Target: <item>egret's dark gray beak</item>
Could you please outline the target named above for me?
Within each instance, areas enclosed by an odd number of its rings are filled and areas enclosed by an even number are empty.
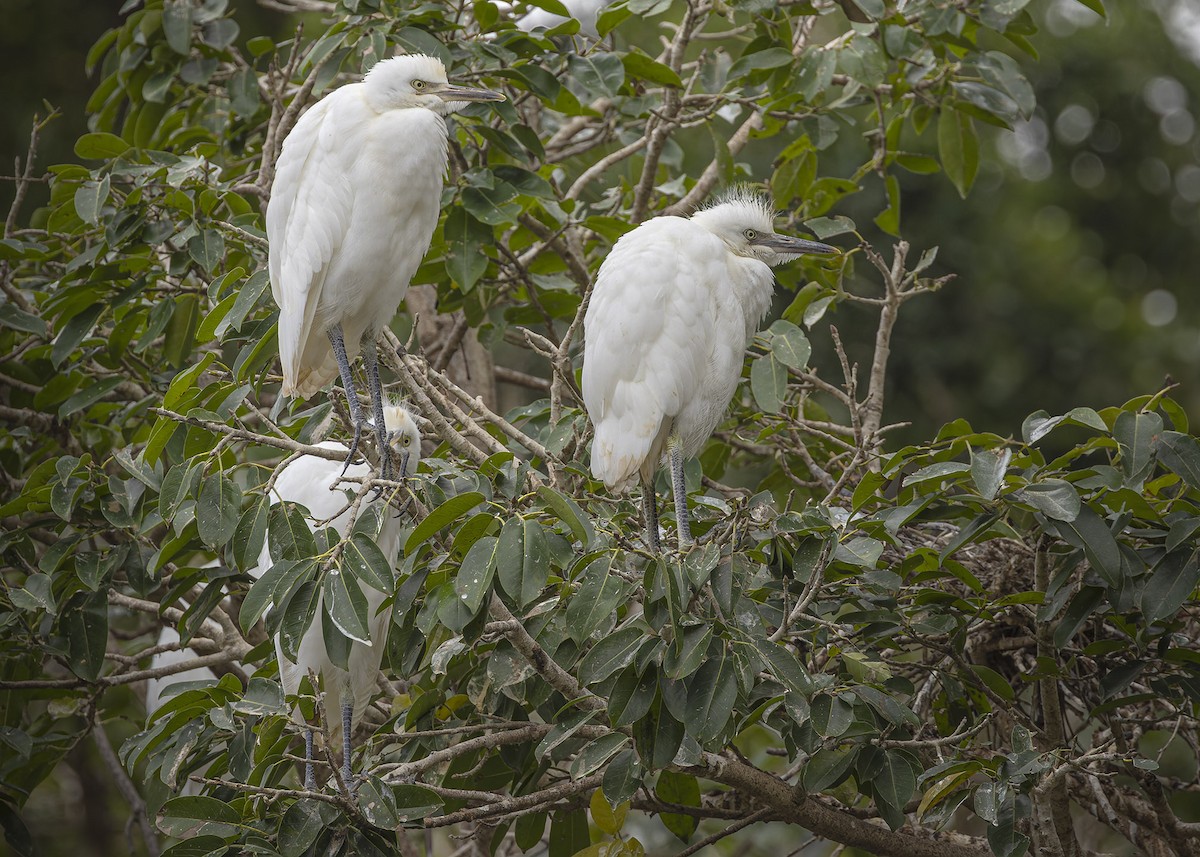
[[[822,243],[805,239],[774,233],[757,235],[749,244],[769,248],[781,254],[797,255],[808,254],[830,254],[840,252],[838,248]]]
[[[410,454],[407,450],[401,453],[401,462],[399,471],[401,480],[405,480],[408,476],[407,469],[410,458]]]
[[[486,89],[466,87],[448,83],[441,86],[433,92],[445,102],[502,102],[506,100],[505,94]]]

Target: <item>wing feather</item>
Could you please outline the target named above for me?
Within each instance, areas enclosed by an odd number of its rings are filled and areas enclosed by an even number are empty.
[[[329,377],[325,358],[329,346],[309,348],[310,336],[325,337],[325,331],[313,328],[329,263],[347,236],[353,205],[353,192],[349,177],[356,147],[345,144],[356,122],[363,121],[365,109],[356,84],[332,92],[304,114],[283,143],[266,218],[269,247],[269,265],[272,293],[280,308],[279,339],[285,395],[311,396]]]
[[[672,420],[699,391],[710,358],[713,333],[705,286],[711,270],[723,261],[724,248],[712,234],[682,218],[664,217],[651,220],[621,238],[600,268],[584,322],[585,352],[582,383],[585,405],[596,429],[591,453],[593,474],[612,488],[627,488],[644,466],[656,467]]]

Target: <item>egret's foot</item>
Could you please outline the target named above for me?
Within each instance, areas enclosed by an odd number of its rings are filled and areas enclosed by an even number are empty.
[[[315,776],[313,762],[313,744],[314,736],[312,728],[307,728],[305,734],[305,764],[304,787],[306,791],[315,791]]]
[[[341,475],[344,476],[351,463],[353,463],[358,453],[362,435],[362,427],[360,423],[355,423],[353,429],[353,434]]]
[[[686,485],[684,471],[684,460],[681,443],[674,435],[668,442],[673,496],[676,513],[676,520],[678,532],[679,549],[682,554],[693,542],[690,527],[690,522],[687,506]]]
[[[643,479],[641,483],[641,493],[643,520],[645,527],[645,538],[648,549],[655,554],[661,554],[661,544],[658,521],[657,502],[652,481]]]

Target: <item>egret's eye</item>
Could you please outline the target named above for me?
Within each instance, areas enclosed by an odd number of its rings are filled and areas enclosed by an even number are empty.
[[[758,235],[757,231],[753,229],[746,229],[743,234],[748,241],[752,241],[756,239]]]
[[[405,446],[412,446],[414,438],[410,436],[406,436],[403,441]]]
[[[424,89],[427,85],[425,81],[417,79],[414,79],[411,83],[411,87],[416,91],[420,91]]]

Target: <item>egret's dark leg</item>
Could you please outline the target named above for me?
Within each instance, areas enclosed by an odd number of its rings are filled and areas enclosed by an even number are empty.
[[[343,744],[343,779],[349,789],[351,782],[351,752],[352,720],[353,704],[344,702],[342,706]]]
[[[679,541],[679,545],[681,549],[691,544],[692,540],[687,504],[686,487],[684,473],[684,458],[680,439],[676,437],[668,441],[673,498],[675,506]]]
[[[647,544],[652,552],[661,553],[661,547],[659,536],[657,505],[653,480],[642,479],[641,484],[641,493],[643,517],[646,528]]]
[[[315,779],[313,763],[313,751],[314,733],[312,727],[307,727],[305,733],[305,765],[304,786],[305,790],[310,791],[315,790]]]
[[[369,332],[362,342],[363,360],[373,407],[378,454],[380,459],[380,478],[387,480],[392,478],[392,464],[390,450],[387,440],[387,431],[384,422],[384,410],[381,385],[378,366],[376,338],[373,332]]]
[[[340,325],[334,325],[327,331],[338,366],[353,425],[353,438],[342,474],[354,459],[360,442],[362,429],[365,421],[346,351],[344,339]]]

